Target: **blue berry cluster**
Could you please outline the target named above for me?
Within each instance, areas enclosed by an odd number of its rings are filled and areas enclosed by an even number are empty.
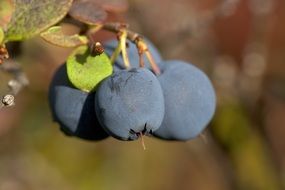
[[[147,41],[148,47],[154,59],[161,71],[161,75],[155,75],[152,71],[150,66],[146,58],[144,58],[146,64],[144,68],[139,67],[139,56],[135,44],[129,43],[128,51],[131,67],[129,70],[124,69],[124,63],[122,57],[119,56],[115,62],[113,74],[102,81],[99,85],[95,92],[88,93],[77,89],[72,86],[68,79],[65,64],[61,66],[55,74],[51,83],[49,93],[49,101],[54,120],[60,125],[60,129],[67,135],[74,136],[84,139],[91,140],[100,140],[112,136],[120,140],[135,140],[144,135],[153,136],[160,139],[169,140],[185,141],[197,137],[206,127],[214,115],[216,104],[216,99],[214,89],[209,79],[206,74],[192,64],[178,60],[163,60],[157,48],[149,41]],[[105,51],[110,57],[118,44],[117,40],[111,40],[104,44]]]

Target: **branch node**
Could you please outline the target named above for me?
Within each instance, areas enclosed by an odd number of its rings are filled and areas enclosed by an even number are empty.
[[[96,42],[94,45],[92,42],[91,46],[90,50],[91,48],[91,54],[95,56],[100,55],[103,53],[104,53],[104,48],[100,42]]]

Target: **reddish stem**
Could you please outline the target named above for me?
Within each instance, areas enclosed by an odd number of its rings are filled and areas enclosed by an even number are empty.
[[[141,140],[141,143],[144,151],[145,149],[146,151],[146,148],[143,136],[142,131],[141,133],[140,131],[139,136]]]
[[[205,134],[201,133],[200,132],[199,136],[206,145],[208,142],[207,136]]]
[[[123,30],[121,29],[125,29],[127,33],[127,40],[128,38],[131,42],[135,43],[138,49],[140,58],[140,67],[144,67],[143,57],[143,53],[145,53],[149,61],[153,71],[156,75],[159,75],[161,73],[159,68],[155,62],[152,55],[149,51],[147,45],[144,41],[142,36],[139,34],[128,29],[128,25],[123,23],[106,23],[102,25],[102,29],[113,32],[118,34],[119,33]]]

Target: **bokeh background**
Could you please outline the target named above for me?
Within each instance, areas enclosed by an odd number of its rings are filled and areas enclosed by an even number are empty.
[[[169,142],[145,137],[147,150],[143,150],[139,141],[123,142],[111,138],[98,142],[91,142],[65,136],[60,132],[57,124],[52,121],[47,99],[48,86],[55,69],[62,64],[72,49],[65,49],[49,45],[38,37],[24,42],[9,44],[11,56],[20,62],[30,81],[30,85],[16,97],[16,106],[0,110],[0,190],[141,190],[145,189],[152,190],[276,190],[285,189],[285,24],[285,0],[279,0],[149,0],[129,0],[129,7],[127,11],[115,14],[109,13],[109,21],[129,22],[131,29],[144,35],[156,44],[165,59],[181,59],[196,65],[208,74],[216,89],[218,105],[214,119],[204,133],[204,138],[199,138],[186,142]],[[11,76],[1,72],[0,77],[0,93],[5,94],[7,82]],[[78,27],[65,20],[62,25],[67,33],[74,33],[79,31]],[[101,42],[115,36],[107,32],[100,32],[94,36],[94,40]]]

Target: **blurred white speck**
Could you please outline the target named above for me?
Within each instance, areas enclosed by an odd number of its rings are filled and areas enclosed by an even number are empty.
[[[263,54],[258,53],[254,53],[254,52],[245,55],[243,61],[243,70],[245,74],[252,77],[256,77],[261,76],[264,72],[266,68],[266,59]]]
[[[217,84],[223,87],[229,87],[233,85],[235,81],[237,74],[237,69],[235,63],[235,61],[229,56],[221,56],[217,58],[214,65],[215,65],[214,70],[214,79],[216,83]]]

